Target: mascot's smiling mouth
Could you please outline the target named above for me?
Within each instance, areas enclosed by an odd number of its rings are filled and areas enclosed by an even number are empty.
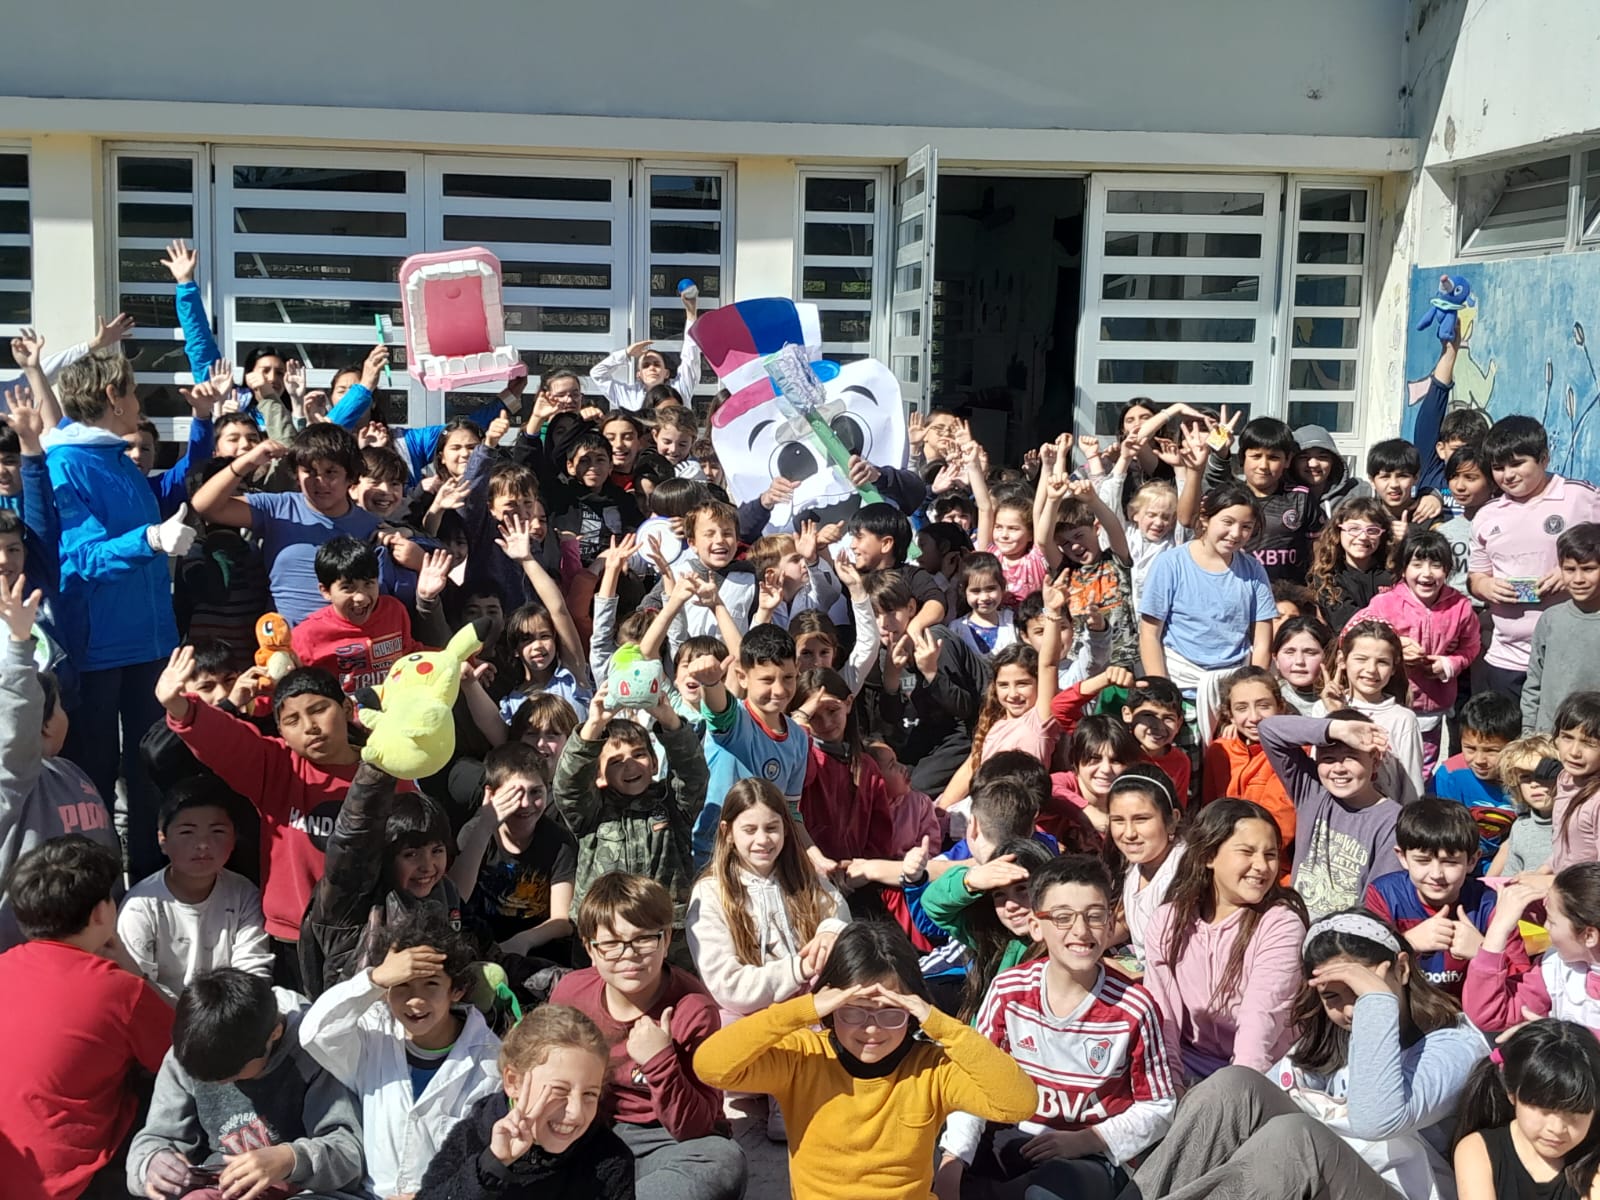
[[[796,526],[803,520],[815,519],[820,526],[846,522],[861,507],[861,496],[853,492],[843,497],[825,497],[820,501],[808,501],[797,509],[791,510],[791,518]],[[775,509],[774,518],[779,515]]]

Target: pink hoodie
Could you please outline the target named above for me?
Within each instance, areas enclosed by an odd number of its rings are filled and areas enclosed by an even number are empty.
[[[1435,677],[1426,661],[1408,667],[1408,678],[1415,695],[1414,711],[1422,715],[1447,711],[1455,704],[1459,677],[1466,672],[1481,650],[1481,635],[1476,613],[1468,597],[1446,585],[1432,609],[1420,601],[1402,579],[1389,591],[1379,594],[1352,618],[1350,624],[1367,619],[1381,620],[1392,627],[1399,636],[1417,641],[1427,656],[1445,656],[1449,676],[1443,680]]]

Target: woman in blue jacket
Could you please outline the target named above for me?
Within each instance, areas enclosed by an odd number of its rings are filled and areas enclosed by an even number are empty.
[[[125,437],[137,429],[142,414],[133,369],[120,350],[97,350],[62,371],[58,384],[62,408],[72,423],[46,436],[46,461],[60,528],[60,573],[62,594],[87,615],[87,634],[78,666],[80,694],[67,749],[68,757],[83,769],[109,804],[120,770],[128,788],[130,872],[138,880],[161,865],[156,833],[157,798],[149,785],[137,750],[141,737],[162,714],[153,687],[177,641],[167,557],[184,554],[195,535],[183,522],[184,507],[163,524],[154,492],[127,452]]]

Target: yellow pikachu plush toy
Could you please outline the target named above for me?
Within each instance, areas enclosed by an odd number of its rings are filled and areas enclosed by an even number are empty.
[[[455,751],[455,728],[451,711],[459,693],[462,666],[482,647],[482,637],[487,633],[488,621],[482,620],[457,632],[444,650],[409,654],[395,663],[377,692],[382,709],[360,708],[357,716],[370,734],[361,757],[396,779],[413,780],[428,777],[447,767]]]

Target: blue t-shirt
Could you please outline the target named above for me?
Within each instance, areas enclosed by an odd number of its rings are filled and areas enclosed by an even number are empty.
[[[1455,800],[1468,808],[1479,826],[1481,859],[1478,865],[1478,875],[1485,874],[1517,816],[1515,804],[1506,794],[1498,781],[1486,781],[1479,778],[1462,755],[1456,755],[1437,765],[1433,777],[1433,793],[1443,799]]]
[[[1228,569],[1219,573],[1202,569],[1193,559],[1191,544],[1170,549],[1157,556],[1149,569],[1139,603],[1140,614],[1164,622],[1163,646],[1204,669],[1221,669],[1241,665],[1250,658],[1252,623],[1273,620],[1277,610],[1266,571],[1252,554],[1236,553]]]
[[[796,811],[805,784],[810,750],[810,734],[795,721],[786,718],[784,730],[770,732],[750,712],[745,702],[730,697],[729,708],[720,713],[703,710],[711,740],[731,754],[749,776],[762,778],[773,784],[784,794],[792,812]]]
[[[274,607],[296,625],[328,602],[319,593],[314,564],[317,548],[341,533],[367,542],[378,529],[380,519],[353,503],[343,516],[334,519],[315,511],[301,493],[257,493],[245,497],[252,510],[252,528],[259,538],[268,570]]]

